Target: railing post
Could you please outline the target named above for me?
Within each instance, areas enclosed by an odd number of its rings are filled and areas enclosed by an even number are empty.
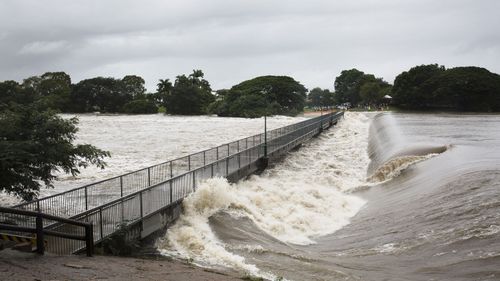
[[[172,179],[169,180],[170,194],[170,202],[172,205],[173,201],[173,186]]]
[[[216,150],[216,160],[219,160],[219,148],[217,145]]]
[[[86,248],[86,252],[88,257],[90,257],[93,255],[94,251],[94,247],[93,230],[93,224],[91,223],[85,227]]]
[[[188,171],[192,170],[191,169],[191,155],[188,155]]]
[[[264,116],[264,157],[267,157],[267,116]]]
[[[37,212],[41,212],[40,207],[40,200],[37,200],[36,204],[37,202]]]
[[[227,144],[227,157],[229,157],[230,153],[230,146],[231,145]]]
[[[123,178],[124,177],[120,176],[120,197],[123,197]]]
[[[211,166],[211,176],[213,179],[214,173],[214,163],[212,163]]]
[[[173,165],[171,160],[170,163],[170,178],[173,178]]]
[[[88,192],[87,187],[86,185],[84,189],[85,199],[85,210],[88,210]]]
[[[125,221],[124,220],[125,207],[123,198],[121,198],[121,203],[120,201],[121,209],[121,222]]]
[[[44,242],[43,223],[43,219],[41,215],[42,214],[37,214],[36,219],[36,237],[37,253],[41,255],[45,254],[44,253]]]
[[[102,212],[102,208],[99,208],[99,216],[100,232],[100,238],[103,239],[103,221]]]
[[[140,205],[140,217],[142,220],[143,216],[143,199],[142,192],[139,193]]]
[[[149,166],[147,170],[148,172],[148,187],[151,186],[151,177],[150,168]]]
[[[193,171],[192,174],[192,184],[193,192],[196,191],[196,181],[195,183],[196,176],[195,172],[197,171]]]
[[[206,166],[206,151],[203,151],[203,166]]]
[[[229,157],[226,157],[226,176],[229,176],[229,166],[228,168],[229,164]]]

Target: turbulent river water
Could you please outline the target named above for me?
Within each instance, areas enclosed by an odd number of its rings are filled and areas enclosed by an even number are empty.
[[[55,173],[59,176],[54,182],[54,189],[42,189],[39,196],[43,197],[73,188],[140,169],[200,151],[263,132],[264,122],[263,118],[257,119],[233,118],[221,118],[213,116],[171,116],[162,114],[150,115],[121,115],[87,114],[74,115],[70,114],[64,114],[60,116],[65,119],[77,117],[79,121],[76,143],[88,143],[111,152],[111,158],[106,158],[107,166],[104,170],[93,167],[89,167],[81,170],[81,174],[74,176],[62,173]],[[267,119],[269,130],[305,120],[303,117],[295,117],[275,116]],[[0,193],[0,206],[8,206],[21,202],[18,198]]]
[[[348,113],[343,120],[334,128],[327,131],[260,175],[231,185],[222,179],[209,180],[184,202],[184,214],[156,244],[162,253],[191,259],[199,265],[237,270],[270,279],[283,278],[289,280],[500,280],[500,149],[500,115],[410,114],[385,113],[381,114]]]
[[[199,265],[261,276],[269,279],[304,280],[500,280],[500,115],[361,113],[347,112],[339,124],[307,143],[261,174],[232,185],[219,178],[209,180],[185,201],[182,217],[155,243],[161,253],[188,259]],[[50,194],[86,183],[117,175],[262,132],[263,120],[253,119],[205,117],[181,117],[157,115],[141,116],[103,116],[81,115],[78,142],[90,143],[110,151],[113,155],[106,170],[88,169],[77,177],[61,175],[52,190],[44,190],[42,195]],[[269,119],[269,127],[273,128],[300,121],[301,118],[275,117]],[[12,196],[0,195],[0,205],[10,205],[17,202]]]

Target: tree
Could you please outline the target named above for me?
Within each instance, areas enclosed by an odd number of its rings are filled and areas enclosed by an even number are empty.
[[[132,95],[124,90],[124,86],[121,80],[119,80],[112,78],[97,77],[90,79],[82,80],[74,86],[71,95],[71,111],[76,112],[93,112],[95,111],[117,113],[122,111],[122,107],[133,99]]]
[[[158,108],[153,101],[146,99],[138,99],[130,102],[124,105],[123,110],[124,113],[133,114],[153,114],[158,112]]]
[[[369,105],[377,105],[381,103],[386,91],[383,91],[383,86],[378,82],[367,82],[362,85],[360,91],[360,95],[363,103]]]
[[[395,82],[392,92],[395,104],[405,108],[418,109],[433,109],[437,108],[442,109],[465,111],[500,111],[500,75],[490,72],[486,69],[477,67],[459,67],[447,69],[443,66],[434,65],[423,65],[414,67],[409,70],[404,72],[397,76]]]
[[[328,89],[323,89],[316,87],[318,88],[314,88],[309,92],[308,97],[310,106],[318,107],[333,106],[335,102],[335,100],[334,93],[329,91]]]
[[[189,115],[197,115],[206,113],[208,107],[215,99],[214,95],[211,92],[210,84],[207,80],[203,79],[204,75],[201,70],[193,70],[192,74],[188,76],[182,75],[177,76],[174,86],[170,89],[168,80],[162,80],[165,82],[160,81],[158,88],[158,92],[164,100],[164,104],[168,113],[172,114]]]
[[[361,102],[367,105],[372,105],[376,106],[381,104],[385,95],[389,94],[392,86],[381,78],[376,78],[373,76],[365,76],[364,80],[361,85],[360,90],[360,94]]]
[[[4,104],[6,106],[11,103],[17,103],[22,104],[29,103],[33,102],[33,97],[27,95],[19,83],[15,81],[10,80],[8,81],[0,82],[0,104]]]
[[[449,69],[437,75],[426,81],[424,88],[429,92],[427,100],[426,108],[446,108],[463,111],[500,111],[500,75],[490,72],[486,69],[477,67],[457,67]]]
[[[157,85],[157,91],[154,95],[154,99],[158,106],[162,106],[166,108],[166,103],[167,97],[171,95],[171,93],[173,86],[169,79],[160,79],[158,84]]]
[[[401,107],[412,108],[423,108],[430,103],[430,94],[432,91],[426,83],[428,80],[442,73],[446,70],[444,66],[440,66],[437,64],[431,64],[429,65],[424,65],[416,66],[400,74],[395,78],[394,85],[392,89],[393,102]]]
[[[78,120],[74,118],[65,120],[58,116],[52,111],[42,111],[34,105],[27,105],[12,104],[0,111],[0,190],[17,196],[25,200],[31,200],[38,195],[42,182],[48,187],[52,187],[51,183],[56,177],[53,172],[61,170],[76,175],[80,172],[79,168],[95,165],[104,169],[103,157],[110,156],[109,152],[104,151],[87,144],[74,145],[75,136]]]
[[[357,105],[361,99],[359,93],[362,82],[362,80],[365,75],[365,73],[356,69],[349,70],[345,70],[341,72],[341,75],[335,78],[334,87],[335,85],[335,91],[339,103],[344,103],[348,102],[353,105]]]
[[[66,111],[68,104],[70,100],[71,88],[71,79],[69,75],[64,72],[47,72],[42,75],[38,90],[40,95],[41,103],[47,108],[62,111]]]
[[[252,118],[275,114],[295,115],[302,111],[305,104],[306,93],[307,89],[293,78],[286,76],[263,76],[248,80],[234,86],[229,90],[219,91],[216,103],[210,107],[213,112],[220,116],[251,117]]]
[[[121,79],[122,85],[123,83],[123,88],[125,95],[128,95],[132,97],[132,99],[140,99],[144,98],[144,95],[146,91],[145,85],[145,81],[142,77],[135,75],[128,75]]]

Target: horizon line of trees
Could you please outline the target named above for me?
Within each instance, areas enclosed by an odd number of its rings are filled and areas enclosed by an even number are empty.
[[[276,114],[297,115],[307,106],[322,107],[348,103],[353,106],[376,106],[387,102],[386,95],[392,95],[392,104],[407,109],[440,109],[466,111],[500,111],[500,75],[479,67],[462,67],[448,68],[435,64],[416,66],[398,75],[392,85],[382,79],[356,69],[344,70],[334,81],[335,93],[327,89],[314,88],[310,91],[290,76],[262,76],[244,81],[228,89],[220,90],[213,94],[210,84],[199,69],[188,75],[180,75],[172,82],[168,79],[160,79],[155,93],[147,93],[144,79],[136,75],[128,75],[120,79],[99,77],[87,79],[73,84],[69,75],[64,72],[49,72],[25,79],[20,83],[11,80],[0,82],[0,190],[27,200],[37,197],[43,183],[48,188],[56,177],[54,172],[60,170],[77,176],[82,167],[93,165],[102,168],[107,164],[103,161],[110,153],[88,144],[73,144],[78,128],[76,118],[62,119],[56,112],[84,113],[89,112],[130,113],[157,113],[161,107],[169,114],[194,115],[214,113],[220,116],[257,117]]]
[[[187,115],[215,114],[219,116],[252,117],[280,114],[293,116],[303,111],[304,107],[330,107],[341,104],[346,104],[353,107],[374,106],[390,103],[395,106],[405,109],[440,109],[470,111],[500,111],[500,76],[481,67],[457,67],[448,69],[437,64],[415,66],[396,77],[393,85],[374,75],[355,69],[344,70],[333,80],[334,91],[316,87],[309,91],[296,80],[288,76],[262,76],[244,81],[228,89],[213,91],[202,70],[195,70],[189,75],[178,75],[174,81],[167,79],[159,79],[155,93],[147,93],[144,79],[136,75],[127,75],[120,79],[109,77],[98,77],[85,79],[73,84],[69,75],[64,72],[47,72],[39,76],[32,76],[19,83],[11,80],[0,82],[0,104],[8,104],[12,102],[19,104],[37,104],[38,108],[50,109],[64,113],[89,113],[93,112],[137,114],[151,114],[161,112],[170,114]]]

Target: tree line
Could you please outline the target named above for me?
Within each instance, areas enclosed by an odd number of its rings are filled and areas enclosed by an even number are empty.
[[[484,68],[470,66],[466,67],[456,67],[448,69],[444,66],[436,64],[416,66],[396,76],[393,86],[379,78],[375,78],[372,74],[366,74],[356,69],[342,71],[340,76],[336,77],[334,84],[335,88],[334,99],[336,103],[349,103],[353,106],[370,105],[377,105],[389,102],[394,106],[404,109],[417,110],[441,110],[483,112],[500,112],[500,75],[491,72]],[[388,95],[392,99],[384,99]]]
[[[221,116],[258,117],[265,115],[295,115],[303,111],[305,106],[320,107],[348,104],[352,106],[377,105],[388,102],[387,96],[392,96],[392,104],[406,109],[439,109],[469,111],[500,111],[500,76],[483,68],[475,67],[462,67],[448,68],[435,64],[416,66],[398,75],[392,85],[382,79],[356,69],[344,70],[334,80],[334,91],[314,87],[310,92],[300,83],[289,76],[260,76],[240,83],[230,88],[213,92],[209,83],[201,70],[195,70],[189,75],[180,75],[172,82],[168,79],[160,79],[155,93],[147,93],[144,79],[136,75],[128,75],[120,79],[99,77],[83,80],[73,85],[69,75],[64,72],[49,72],[25,79],[20,83],[11,80],[0,82],[0,190],[30,200],[37,196],[42,184],[50,187],[56,170],[77,175],[82,167],[93,165],[104,168],[104,159],[111,154],[88,144],[74,145],[78,122],[77,118],[65,119],[56,114],[60,112],[81,113],[91,112],[120,113],[153,113],[162,112],[185,115],[214,114]]]
[[[484,68],[476,67],[458,67],[446,69],[445,66],[441,66],[437,64],[424,65],[416,66],[402,73],[396,77],[392,93],[394,97],[394,103],[402,108],[413,109],[421,109],[426,110],[439,109],[459,111],[494,112],[500,111],[500,75],[491,72]]]
[[[195,70],[189,75],[179,75],[172,81],[168,79],[159,79],[155,93],[147,93],[144,79],[136,75],[128,75],[120,79],[109,77],[97,77],[83,80],[73,85],[69,75],[64,72],[48,72],[41,75],[27,78],[20,83],[13,81],[0,82],[0,104],[37,104],[38,108],[49,109],[65,113],[86,113],[90,112],[144,114],[161,112],[183,115],[216,114],[219,116],[258,117],[265,115],[295,115],[303,111],[304,107],[327,107],[343,104],[354,106],[377,106],[390,102],[395,106],[408,109],[442,109],[472,111],[500,111],[500,76],[483,68],[475,67],[458,67],[447,69],[436,64],[416,66],[398,75],[394,82],[394,86],[373,74],[363,72],[357,69],[344,70],[333,81],[334,91],[316,87],[309,91],[299,82],[289,76],[262,76],[244,81],[227,89],[213,91],[202,70]]]

